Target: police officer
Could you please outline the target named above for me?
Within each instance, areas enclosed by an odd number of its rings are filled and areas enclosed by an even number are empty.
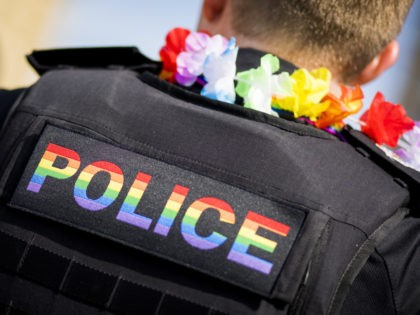
[[[34,53],[30,61],[43,76],[32,89],[2,92],[3,127],[0,144],[4,149],[0,156],[0,249],[3,253],[0,272],[0,310],[6,313],[69,314],[121,313],[126,314],[218,314],[274,313],[415,314],[420,311],[416,297],[420,297],[419,206],[412,192],[418,183],[418,175],[393,164],[350,130],[349,136],[360,152],[309,126],[209,100],[158,78],[159,66],[133,50],[99,50]],[[237,63],[238,71],[258,66],[261,55],[269,52],[281,57],[282,70],[292,72],[297,67],[314,68],[325,65],[333,72],[333,83],[366,83],[394,64],[399,53],[396,39],[411,2],[355,1],[350,10],[348,1],[267,1],[204,0],[198,29],[236,38],[240,47]],[[54,56],[54,63],[44,56]],[[328,172],[328,164],[336,165]]]
[[[400,30],[412,1],[371,1],[368,6],[358,1],[352,2],[351,9],[347,1],[267,1],[260,2],[250,1],[210,1],[204,1],[199,28],[236,37],[240,47],[251,47],[264,51],[268,51],[300,67],[312,69],[322,65],[333,71],[334,81],[355,84],[364,84],[374,79],[394,64],[398,57],[398,44],[395,39]],[[420,278],[419,269],[415,266],[420,263],[420,255],[419,251],[420,237],[418,231],[420,222],[417,214],[412,214],[404,219],[395,229],[394,233],[377,246],[353,284],[343,307],[343,314],[415,314],[420,312],[416,300],[420,295],[420,289],[416,283]]]

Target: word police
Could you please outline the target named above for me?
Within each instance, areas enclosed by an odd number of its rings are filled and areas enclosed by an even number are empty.
[[[26,188],[28,192],[41,193],[47,177],[54,178],[56,181],[48,181],[47,184],[58,185],[59,181],[69,179],[78,173],[73,192],[74,199],[78,206],[88,211],[100,211],[111,205],[119,195],[124,185],[124,173],[118,165],[104,160],[94,162],[82,168],[80,156],[76,151],[53,143],[49,143]],[[275,241],[256,233],[260,229],[265,229],[286,238],[291,227],[250,210],[247,214],[235,238],[226,259],[268,275],[271,271],[273,263],[254,254],[249,251],[250,246],[256,247],[265,252],[273,253],[277,245]],[[198,234],[196,227],[203,213],[212,208],[219,213],[219,223],[214,223],[215,228],[219,224],[235,224],[235,213],[230,204],[223,200],[212,196],[206,196],[197,199],[188,206],[182,219],[180,229],[182,236],[189,245],[201,250],[210,250],[221,246],[228,238],[224,235],[215,231],[206,236]],[[128,191],[115,219],[148,231],[152,225],[152,219],[135,211],[152,178],[149,174],[138,172]],[[169,232],[183,205],[190,188],[179,185],[175,185],[154,227],[153,232],[166,237]],[[99,198],[91,199],[88,195],[87,190],[93,179],[100,171],[109,174],[109,181],[104,192]],[[66,161],[65,167],[57,167],[57,160]]]

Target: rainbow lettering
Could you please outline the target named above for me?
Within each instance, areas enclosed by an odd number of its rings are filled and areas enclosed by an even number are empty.
[[[181,224],[181,231],[184,238],[191,245],[200,249],[205,250],[216,248],[226,241],[226,237],[216,232],[214,232],[206,238],[198,235],[195,230],[196,225],[202,213],[208,209],[214,209],[218,211],[220,215],[220,221],[231,224],[235,224],[235,215],[233,210],[229,204],[220,199],[212,197],[205,197],[195,200],[187,210]]]
[[[50,142],[51,138],[47,138],[40,149],[35,149],[37,157],[42,156],[33,174],[34,164],[30,164],[30,172],[23,178],[30,178],[28,185],[24,184],[21,190],[38,204],[40,211],[47,211],[49,215],[83,226],[87,223],[84,216],[73,215],[68,209],[98,211],[113,205],[111,212],[94,214],[95,218],[110,219],[110,215],[124,225],[112,230],[110,235],[115,238],[120,237],[125,241],[133,237],[132,231],[137,227],[151,233],[151,226],[155,223],[153,232],[162,236],[147,237],[138,229],[140,241],[135,240],[134,246],[141,244],[162,256],[190,264],[202,265],[210,270],[216,270],[225,263],[236,266],[234,273],[241,274],[244,268],[262,275],[270,275],[281,268],[287,253],[296,237],[298,223],[287,225],[274,219],[281,216],[282,207],[270,201],[244,191],[196,174],[187,173],[188,181],[183,174],[178,180],[175,175],[180,174],[181,170],[171,171],[175,166],[169,167],[156,159],[147,169],[154,174],[155,178],[170,178],[172,186],[166,185],[148,185],[153,177],[134,167],[139,159],[138,155],[133,156],[131,162],[125,163],[122,158],[117,158],[112,161],[120,161],[122,166],[103,160],[83,164],[80,158],[88,155],[79,144],[74,144],[78,152]],[[148,201],[153,205],[165,205],[163,209],[150,209],[155,212],[148,217],[140,214],[139,205],[147,188],[151,189]],[[205,195],[200,191],[202,185],[193,185],[199,181],[214,183],[221,186],[215,190],[213,196]],[[70,204],[63,207],[63,197],[62,190],[56,187],[57,182],[64,184],[63,178],[69,180],[62,188],[69,188],[69,198],[72,190],[75,202],[64,198]],[[244,211],[248,211],[243,222],[237,222],[234,210],[228,201],[240,200],[241,209],[234,209],[244,215]],[[272,219],[245,208],[248,199],[252,205],[258,204],[265,209],[265,214],[271,214]],[[222,257],[223,262],[193,260],[199,252],[205,257]],[[124,191],[128,191],[127,196],[120,196],[124,183],[124,175],[135,177],[130,188],[127,180]],[[217,193],[233,195],[225,198],[227,201],[215,197]],[[51,194],[56,207],[51,207],[51,200],[41,194]],[[202,218],[204,211],[217,211],[218,215],[207,216],[208,212]],[[88,197],[89,188],[94,191],[96,200]],[[272,232],[271,238],[262,233],[260,229]],[[209,256],[201,252],[218,248]],[[200,223],[206,223],[206,229],[202,232]],[[282,248],[283,237],[290,237]],[[110,226],[99,227],[103,233]],[[94,224],[91,229],[95,230],[96,221],[90,221]],[[191,251],[191,256],[185,255],[186,251]],[[102,178],[99,173],[110,176]],[[134,153],[123,151],[129,156]],[[179,220],[181,225],[174,229]],[[46,177],[51,177],[45,185]],[[184,186],[178,183],[191,183]],[[127,231],[126,223],[131,225]],[[167,242],[162,246],[159,241]],[[186,210],[182,218],[180,213]],[[108,153],[114,151],[100,150]],[[98,183],[98,188],[92,187]],[[195,249],[187,248],[192,245]],[[231,242],[226,242],[229,237]],[[74,187],[68,185],[74,183]]]
[[[277,243],[273,241],[256,234],[257,230],[261,227],[275,233],[285,237],[289,234],[290,227],[286,225],[273,220],[253,212],[249,211],[242,226],[241,227],[232,247],[228,255],[228,259],[266,274],[270,273],[273,264],[263,259],[254,256],[247,253],[250,245],[254,246],[271,253],[275,250]]]
[[[166,236],[168,235],[169,231],[172,226],[177,215],[189,191],[189,188],[179,185],[175,185],[174,189],[170,196],[158,221],[154,229],[154,232],[161,235]]]
[[[97,211],[108,207],[118,196],[122,188],[124,180],[124,176],[122,170],[115,164],[105,161],[97,161],[85,167],[81,172],[75,184],[74,191],[74,198],[79,205],[84,208],[91,211]],[[96,199],[90,199],[87,195],[87,189],[90,182],[95,175],[100,172],[106,172],[110,174],[110,180],[106,189],[102,196]]]
[[[144,193],[152,177],[150,175],[140,172],[139,171],[124,201],[116,218],[119,220],[141,228],[147,230],[150,226],[152,222],[152,219],[146,217],[135,213],[136,208]]]
[[[77,171],[80,165],[80,158],[79,154],[72,150],[60,146],[55,144],[49,143],[27,187],[27,190],[37,193],[39,192],[47,176],[52,177],[58,179],[63,179],[68,178],[74,175]],[[63,168],[59,168],[54,166],[53,165],[57,158],[58,157],[63,158],[68,161],[67,165]]]

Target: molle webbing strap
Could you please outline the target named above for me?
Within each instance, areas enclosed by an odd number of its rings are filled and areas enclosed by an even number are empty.
[[[0,252],[7,253],[0,261],[0,274],[5,274],[12,278],[18,278],[49,289],[56,295],[63,295],[80,302],[88,304],[99,309],[125,314],[170,314],[177,311],[183,314],[223,314],[218,311],[159,291],[131,281],[125,277],[117,274],[110,274],[93,267],[82,264],[73,258],[65,257],[31,244],[31,241],[23,241],[0,230]],[[1,294],[2,289],[0,289],[0,310],[13,310],[11,314],[21,311],[27,312],[33,310],[27,309],[14,309],[22,306],[20,304],[28,306],[31,302],[19,303],[13,300],[24,298],[11,296],[5,298],[6,294]],[[7,290],[7,283],[2,283],[3,289]],[[49,306],[45,305],[47,313]],[[9,292],[14,292],[12,287]],[[28,289],[32,286],[27,285]]]
[[[386,221],[373,233],[368,238],[360,247],[356,254],[350,262],[337,285],[328,310],[328,314],[339,314],[343,303],[347,295],[349,289],[354,280],[361,270],[370,256],[374,251],[376,247],[384,238],[390,234],[393,228],[409,213],[409,209],[405,208],[400,208],[395,214]]]

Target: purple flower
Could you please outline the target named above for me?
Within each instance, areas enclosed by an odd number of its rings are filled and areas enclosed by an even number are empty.
[[[211,55],[221,56],[228,46],[228,40],[221,35],[217,35],[210,37],[207,33],[195,32],[189,35],[186,39],[186,51],[179,54],[177,58],[177,70],[176,79],[179,84],[190,87],[203,72],[203,66],[207,57]]]
[[[411,167],[419,171],[420,171],[420,121],[416,121],[413,129],[403,134],[403,135],[398,144],[400,148],[394,152],[401,158],[401,159]]]

